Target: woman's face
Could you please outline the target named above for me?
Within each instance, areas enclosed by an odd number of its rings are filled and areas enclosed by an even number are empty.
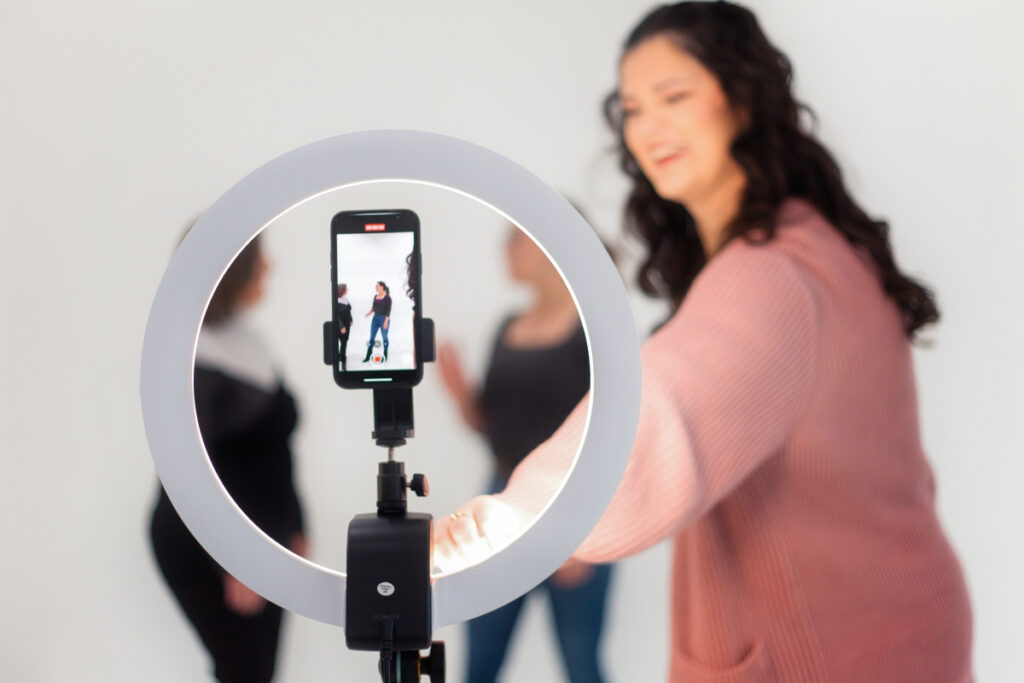
[[[376,292],[378,297],[382,297],[384,293],[384,291],[383,286],[378,283],[375,286]]]
[[[620,103],[624,118],[624,134],[626,146],[661,197],[687,205],[699,202],[735,179],[742,170],[728,151],[740,128],[740,118],[733,110],[717,79],[697,59],[678,47],[667,36],[655,36],[634,47],[624,56],[620,68]]]
[[[258,260],[251,278],[239,295],[239,307],[244,309],[252,307],[259,303],[264,298],[265,294],[266,280],[270,267],[269,261],[261,255]]]
[[[517,282],[528,283],[537,281],[543,274],[546,268],[550,267],[550,263],[542,251],[527,235],[517,228],[511,227],[507,234],[505,255],[509,276]]]

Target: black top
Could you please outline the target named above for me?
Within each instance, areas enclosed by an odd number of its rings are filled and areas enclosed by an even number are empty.
[[[337,300],[336,305],[337,317],[339,328],[349,328],[351,325],[353,320],[351,312],[352,308],[347,299],[345,301]]]
[[[567,339],[553,346],[520,348],[508,346],[504,341],[505,332],[514,318],[508,318],[500,328],[492,352],[481,395],[481,405],[485,426],[485,434],[497,459],[497,474],[506,479],[516,465],[537,446],[550,437],[589,390],[590,377],[588,348],[582,326],[578,326]]]
[[[385,294],[384,298],[374,298],[372,306],[373,312],[376,315],[381,315],[390,316],[392,301],[389,294]]]
[[[292,535],[303,529],[303,514],[293,480],[292,455],[288,440],[297,423],[297,410],[291,394],[280,384],[269,392],[219,370],[196,365],[194,377],[197,419],[203,439],[217,474],[235,502],[256,525],[282,545],[287,545]],[[191,539],[162,489],[154,517],[154,532],[165,543],[173,543],[173,538],[179,538],[181,546],[191,545]]]

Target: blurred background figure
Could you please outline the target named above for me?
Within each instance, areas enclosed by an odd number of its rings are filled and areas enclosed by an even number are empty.
[[[440,346],[438,360],[445,386],[457,404],[465,424],[486,436],[494,458],[494,473],[489,486],[491,494],[503,490],[513,469],[529,452],[548,438],[589,390],[590,373],[587,343],[574,301],[555,267],[528,235],[510,225],[505,253],[509,276],[529,289],[533,298],[527,309],[508,315],[497,331],[482,386],[474,386],[465,377],[456,348],[449,342]],[[604,680],[597,651],[603,628],[611,565],[593,565],[573,562],[562,567],[535,590],[548,594],[562,655],[569,679],[575,683],[596,683]],[[468,682],[477,683],[496,681],[526,595],[468,623]]]
[[[207,451],[223,484],[248,517],[272,538],[303,556],[307,551],[302,510],[293,481],[293,466],[289,440],[297,422],[296,404],[273,366],[271,354],[259,334],[246,323],[244,312],[262,301],[268,265],[257,237],[239,255],[224,275],[212,298],[198,339],[194,379],[197,418]],[[212,658],[215,678],[224,682],[264,682],[273,679],[282,614],[281,608],[268,602],[220,568],[189,533],[161,488],[151,521],[151,545],[163,577]]]

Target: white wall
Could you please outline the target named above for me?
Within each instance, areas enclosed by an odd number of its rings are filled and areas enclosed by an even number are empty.
[[[302,143],[361,128],[406,127],[456,135],[502,152],[577,198],[606,236],[615,234],[623,190],[598,113],[599,100],[612,85],[619,43],[649,4],[564,2],[478,3],[143,3],[6,2],[0,10],[0,295],[3,300],[0,510],[0,679],[12,681],[194,681],[204,666],[201,652],[156,574],[144,536],[155,483],[141,424],[137,382],[142,334],[152,295],[179,235],[190,220],[250,169]],[[796,65],[798,90],[820,115],[822,136],[840,157],[853,189],[872,212],[890,218],[900,264],[936,287],[946,319],[931,335],[935,347],[917,354],[925,442],[938,475],[940,514],[966,568],[976,615],[976,673],[984,681],[1020,681],[1015,616],[1024,608],[1022,520],[1024,373],[1021,312],[1024,166],[1022,70],[1024,48],[1014,32],[1024,21],[1024,7],[1008,0],[969,3],[768,0],[754,4],[766,29]],[[372,506],[373,448],[341,449],[333,432],[338,414],[369,430],[370,410],[334,388],[320,359],[318,322],[326,315],[327,231],[316,226],[330,206],[310,206],[272,226],[267,239],[277,266],[262,317],[306,410],[297,442],[317,561],[340,567],[347,516]],[[667,646],[667,552],[663,546],[623,564],[615,592],[605,657],[618,682],[663,679]],[[417,397],[418,435],[407,459],[433,476],[435,512],[443,512],[483,480],[485,470],[481,442],[458,431],[455,413],[441,400],[437,373],[429,373]],[[340,631],[296,617],[286,626],[280,681],[375,680],[373,656],[346,652]],[[424,282],[431,312],[464,347],[471,366],[479,368],[498,308],[484,311],[473,329],[449,299],[458,293],[442,280]],[[506,680],[554,680],[555,657],[541,611],[533,610],[521,631]],[[486,214],[434,195],[420,198],[427,214],[465,218],[451,225],[496,253],[501,227]],[[499,272],[482,262],[462,264],[481,301],[506,300]],[[455,232],[441,231],[424,248],[428,259],[451,259]],[[462,656],[461,633],[448,628],[452,664]],[[637,303],[644,328],[658,315],[655,305]]]

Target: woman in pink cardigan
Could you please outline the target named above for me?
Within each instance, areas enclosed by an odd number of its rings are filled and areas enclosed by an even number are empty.
[[[750,11],[725,2],[685,2],[657,9],[643,19],[625,42],[618,88],[605,103],[608,118],[618,136],[622,167],[634,184],[626,208],[627,224],[649,247],[639,278],[642,288],[676,302],[674,315],[643,347],[643,391],[638,435],[625,476],[607,512],[573,557],[586,562],[606,562],[636,553],[666,538],[674,541],[670,681],[958,682],[971,681],[971,612],[963,573],[936,517],[934,480],[920,442],[910,343],[920,328],[939,319],[932,293],[897,269],[884,222],[872,219],[850,197],[834,159],[800,121],[804,108],[792,95],[790,62],[766,38]],[[575,455],[586,415],[585,399],[555,435],[520,464],[503,493],[475,499],[435,528],[438,558],[478,557],[480,547],[497,548],[508,538],[507,521],[527,525],[561,485]]]

